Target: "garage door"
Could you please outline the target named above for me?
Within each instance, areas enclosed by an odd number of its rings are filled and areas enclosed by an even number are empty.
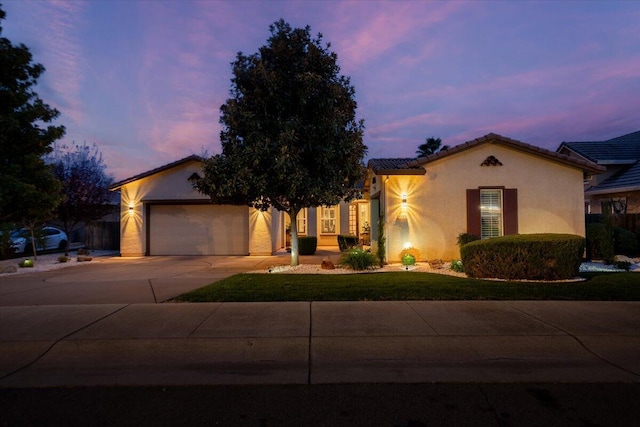
[[[248,255],[248,208],[244,206],[218,205],[151,205],[149,223],[149,255]]]

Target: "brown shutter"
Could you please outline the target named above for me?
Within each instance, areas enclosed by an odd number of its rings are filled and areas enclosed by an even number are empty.
[[[480,204],[480,189],[466,189],[467,197],[467,233],[475,235],[479,237],[481,234]]]
[[[503,210],[504,220],[504,234],[509,235],[518,234],[518,214],[517,193],[517,189],[504,189],[504,206]]]

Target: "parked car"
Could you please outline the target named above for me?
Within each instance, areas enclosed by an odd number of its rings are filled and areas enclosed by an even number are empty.
[[[36,248],[38,251],[51,250],[64,250],[68,240],[65,232],[55,227],[47,226],[42,228],[43,239],[40,243],[36,237]],[[33,247],[31,243],[31,232],[25,228],[11,232],[10,237],[12,247],[17,254],[22,254],[31,252]]]

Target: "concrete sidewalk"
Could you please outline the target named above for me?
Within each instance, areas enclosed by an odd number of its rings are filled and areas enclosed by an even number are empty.
[[[421,383],[442,382],[517,383],[640,383],[640,302],[561,302],[553,301],[421,302],[312,302],[262,303],[150,304],[121,304],[0,307],[0,387],[33,387],[87,385],[298,384],[349,383]]]

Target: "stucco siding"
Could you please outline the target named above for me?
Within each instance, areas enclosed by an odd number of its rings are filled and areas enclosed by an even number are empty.
[[[419,250],[422,259],[454,259],[459,257],[459,249],[456,242],[458,234],[466,231],[467,210],[466,201],[466,190],[482,187],[517,188],[518,220],[518,234],[548,232],[584,235],[584,213],[583,174],[581,170],[498,144],[487,143],[424,165],[426,172],[425,176],[390,176],[381,192],[381,201],[386,206],[387,256],[389,261],[398,261],[400,252],[407,243]],[[502,166],[480,166],[488,156],[493,156],[501,162]],[[402,208],[402,194],[407,196],[406,209]]]

